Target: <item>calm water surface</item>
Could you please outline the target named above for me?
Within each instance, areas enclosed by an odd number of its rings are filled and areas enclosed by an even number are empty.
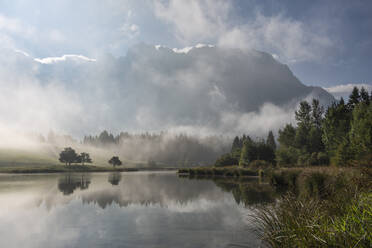
[[[255,222],[249,217],[258,203],[272,200],[272,193],[254,179],[246,183],[244,186],[221,180],[200,180],[180,178],[173,172],[131,172],[129,173],[51,174],[29,175],[0,175],[0,247],[131,247],[188,247],[192,248],[203,247],[259,247],[261,242],[257,238],[254,232]]]

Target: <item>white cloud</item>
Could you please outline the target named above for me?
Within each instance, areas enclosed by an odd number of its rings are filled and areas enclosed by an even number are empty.
[[[5,31],[16,34],[29,37],[33,35],[35,32],[35,28],[31,26],[25,24],[18,19],[14,18],[10,18],[0,14],[0,29],[1,31]]]
[[[193,0],[189,1],[183,1],[171,0],[167,3],[155,0],[155,6],[154,10],[157,17],[173,25],[175,29],[177,38],[182,42],[188,43],[196,39],[202,40],[212,38],[224,29],[224,23],[226,20],[228,12],[231,7],[227,1],[204,0],[202,1]]]
[[[257,12],[255,19],[253,21],[240,26],[236,26],[232,30],[228,30],[219,36],[219,45],[229,47],[236,47],[244,49],[257,49],[272,52],[288,63],[312,60],[317,60],[322,57],[326,49],[332,45],[332,41],[327,37],[320,35],[309,30],[302,22],[286,18],[282,15],[273,16],[269,17]]]
[[[132,39],[139,35],[140,34],[140,30],[139,26],[135,24],[126,23],[121,26],[120,31],[126,38]]]
[[[328,92],[332,94],[337,98],[342,98],[340,97],[346,98],[350,95],[354,87],[358,87],[360,90],[363,86],[368,92],[371,92],[372,90],[372,84],[367,84],[363,83],[357,84],[349,83],[351,84],[335,85],[337,86],[327,87],[323,88],[328,91]]]
[[[208,47],[211,48],[215,47],[216,46],[209,44],[205,44],[199,43],[194,46],[188,46],[181,48],[175,48],[171,49],[173,52],[177,53],[181,53],[186,54],[192,50],[192,49],[196,49]],[[170,49],[162,45],[155,45],[154,47],[158,50],[162,48],[166,49]]]
[[[167,3],[155,1],[155,15],[173,26],[176,36],[181,43],[188,44],[208,40],[216,41],[219,46],[244,49],[254,49],[266,51],[275,54],[279,57],[286,63],[292,63],[313,60],[318,60],[323,57],[326,51],[333,43],[331,39],[316,30],[312,30],[301,21],[290,19],[281,14],[273,16],[265,16],[258,11],[252,19],[241,24],[233,23],[228,17],[233,14],[232,2],[222,0],[182,1],[171,0]],[[181,52],[186,52],[189,50],[184,50]]]
[[[58,43],[66,41],[66,38],[64,34],[59,30],[54,29],[49,32],[49,39],[54,42],[58,42]]]
[[[65,61],[70,60],[77,62],[81,61],[92,62],[96,62],[96,59],[89,58],[85,56],[81,55],[64,55],[60,57],[53,57],[39,58],[35,58],[34,60],[42,64],[52,64]]]

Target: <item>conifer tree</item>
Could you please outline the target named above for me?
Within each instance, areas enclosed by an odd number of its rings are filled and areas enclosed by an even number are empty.
[[[276,149],[276,144],[274,136],[272,131],[270,130],[268,134],[267,140],[266,142],[268,146],[272,148],[273,151],[277,150]]]

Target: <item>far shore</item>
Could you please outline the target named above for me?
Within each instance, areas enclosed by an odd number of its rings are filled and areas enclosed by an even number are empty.
[[[17,167],[0,167],[0,173],[5,174],[5,173],[10,174],[26,174],[49,173],[54,173],[77,172],[126,172],[147,171],[177,171],[179,168],[165,167],[153,167],[155,168],[147,167],[111,167],[97,166],[87,165],[81,166],[83,165],[57,166],[23,166]]]

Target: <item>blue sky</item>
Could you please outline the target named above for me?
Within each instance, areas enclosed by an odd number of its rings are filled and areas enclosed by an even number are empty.
[[[30,1],[24,0],[2,0],[0,4],[0,47],[8,47],[24,51],[36,58],[60,56],[67,54],[81,54],[88,57],[95,58],[107,53],[122,57],[131,45],[142,42],[180,48],[202,43],[245,49],[256,49],[271,53],[282,62],[288,64],[297,77],[306,84],[328,87],[348,83],[372,83],[372,9],[372,1],[347,0],[333,1],[310,1],[238,0],[227,1],[217,0],[166,1],[158,0],[110,0],[106,1],[94,0],[51,0],[47,1],[39,0]]]

